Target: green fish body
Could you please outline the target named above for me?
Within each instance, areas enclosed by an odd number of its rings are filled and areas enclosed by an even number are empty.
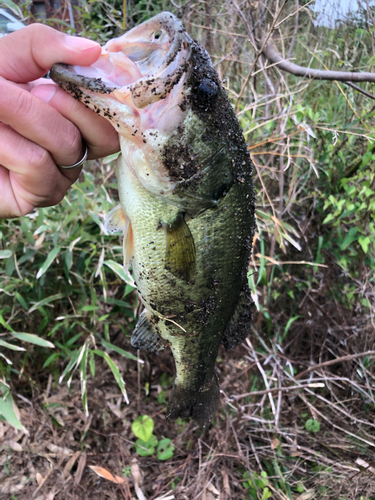
[[[110,120],[119,133],[122,153],[117,169],[120,205],[109,214],[106,224],[109,231],[124,230],[125,267],[131,266],[140,298],[145,307],[132,335],[132,346],[154,353],[170,345],[176,365],[176,378],[167,409],[167,419],[192,417],[202,426],[209,425],[219,405],[220,393],[214,367],[220,344],[230,348],[242,342],[249,333],[252,303],[247,277],[254,227],[254,198],[251,161],[243,135],[228,98],[205,50],[187,35],[179,20],[169,13],[162,13],[107,44],[103,49],[102,59],[89,68],[56,65],[51,72],[52,78],[76,97]]]

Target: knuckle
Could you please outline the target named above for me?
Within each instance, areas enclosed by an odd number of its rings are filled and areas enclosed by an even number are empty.
[[[54,194],[52,198],[52,204],[55,205],[59,204],[63,199],[66,193],[66,190],[59,187]]]
[[[14,96],[13,104],[12,106],[14,115],[17,116],[21,115],[21,116],[29,114],[31,102],[28,93],[24,92],[20,91],[22,92],[17,92],[17,96]]]
[[[48,151],[39,146],[32,144],[29,150],[28,155],[28,161],[30,168],[38,170],[47,168],[50,163],[51,165],[51,157]]]
[[[67,135],[67,147],[70,152],[79,154],[82,148],[82,139],[78,129],[75,128],[75,130],[71,132],[71,133]]]

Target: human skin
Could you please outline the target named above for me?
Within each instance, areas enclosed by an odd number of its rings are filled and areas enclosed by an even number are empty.
[[[99,57],[102,51],[98,43],[85,39],[66,35],[44,25],[34,24],[0,39],[0,219],[18,217],[28,214],[36,207],[44,207],[54,205],[60,202],[69,188],[77,179],[81,169],[59,170],[58,165],[68,166],[78,162],[83,156],[85,148],[82,142],[82,137],[88,147],[88,159],[95,159],[119,151],[118,134],[108,122],[63,91],[51,81],[42,78],[56,62],[80,65],[92,65]]]

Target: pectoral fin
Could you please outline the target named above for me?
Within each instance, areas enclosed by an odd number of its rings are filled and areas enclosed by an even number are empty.
[[[108,213],[105,220],[104,227],[107,233],[112,234],[118,232],[123,232],[124,237],[123,244],[124,266],[124,271],[128,274],[129,264],[134,252],[133,237],[133,233],[131,224],[129,218],[125,216],[125,215],[120,204],[119,204]]]
[[[126,273],[128,273],[130,262],[134,254],[133,232],[132,227],[132,226],[129,220],[127,219],[126,227],[124,231],[123,249],[124,261],[124,269]]]
[[[110,210],[105,219],[104,227],[107,233],[112,234],[118,232],[124,232],[126,227],[126,223],[127,219],[124,213],[120,204]]]
[[[194,240],[189,228],[182,214],[179,214],[173,223],[162,223],[165,232],[166,240],[166,251],[165,268],[177,277],[187,281],[191,279],[195,266],[195,249]]]

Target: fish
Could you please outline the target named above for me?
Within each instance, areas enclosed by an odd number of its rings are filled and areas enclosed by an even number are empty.
[[[227,94],[206,50],[188,35],[181,21],[169,12],[163,12],[118,37],[107,42],[98,61],[89,67],[56,64],[50,71],[51,78],[74,97],[111,122],[119,134],[121,151],[116,170],[120,204],[108,213],[105,224],[108,232],[122,231],[124,235],[124,267],[127,272],[130,268],[144,309],[132,333],[131,343],[134,348],[156,353],[170,346],[176,367],[176,375],[166,411],[166,420],[193,418],[203,429],[209,426],[220,405],[220,391],[215,366],[220,344],[229,349],[243,342],[250,332],[253,304],[248,282],[248,271],[255,225],[255,200],[250,155],[242,131]]]

